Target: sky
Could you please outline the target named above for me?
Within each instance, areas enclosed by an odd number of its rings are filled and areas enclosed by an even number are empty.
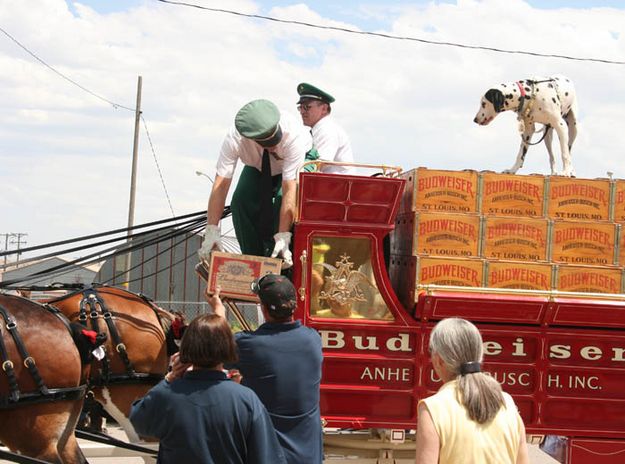
[[[473,124],[481,96],[496,84],[539,76],[566,75],[575,83],[579,104],[579,135],[572,152],[577,177],[605,177],[608,171],[625,179],[623,110],[625,101],[624,65],[498,53],[317,29],[144,0],[7,0],[0,2],[0,27],[44,62],[80,86],[71,83],[33,57],[0,31],[0,233],[26,233],[27,247],[126,226],[127,220],[134,123],[137,77],[142,75],[142,110],[152,146],[142,123],[140,134],[135,224],[172,216],[161,180],[161,173],[176,216],[205,209],[211,182],[197,171],[213,176],[221,142],[238,109],[251,99],[266,98],[296,115],[296,84],[309,81],[335,96],[333,115],[349,134],[357,161],[401,166],[405,171],[417,167],[501,171],[512,166],[520,144],[515,113],[501,113],[488,127]],[[303,2],[236,0],[187,0],[198,5],[323,25],[444,42],[625,62],[625,6],[622,1],[540,1],[508,0]],[[547,152],[542,144],[531,148],[520,174],[549,173]]]

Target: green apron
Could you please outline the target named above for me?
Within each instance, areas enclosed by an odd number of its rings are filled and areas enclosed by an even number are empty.
[[[231,204],[232,218],[236,236],[243,254],[247,254],[259,256],[270,256],[275,244],[273,239],[263,242],[258,231],[258,226],[260,213],[259,194],[259,186],[261,174],[255,167],[244,166],[236,188],[233,194]],[[282,194],[282,175],[272,176],[273,193],[273,218],[274,230],[278,231]]]
[[[274,240],[262,241],[258,229],[260,211],[259,196],[259,185],[261,178],[261,172],[254,167],[244,166],[232,198],[231,204],[232,218],[236,236],[243,254],[247,254],[259,256],[271,256],[275,245]],[[273,219],[274,231],[278,231],[280,216],[280,211],[282,200],[282,175],[280,174],[272,177]],[[313,148],[305,156],[306,161],[319,159],[317,151]],[[314,166],[309,166],[305,170],[314,170]]]

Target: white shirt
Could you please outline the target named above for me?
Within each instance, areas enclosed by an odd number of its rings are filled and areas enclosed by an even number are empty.
[[[281,111],[280,125],[282,132],[282,139],[275,149],[275,155],[270,153],[271,176],[282,174],[284,180],[297,180],[297,170],[305,162],[305,155],[312,147],[311,135],[298,119],[288,113]],[[255,168],[260,171],[262,170],[262,160],[263,148],[253,140],[241,136],[233,124],[226,136],[225,136],[217,163],[216,174],[222,177],[233,178],[238,159],[244,164]]]
[[[327,115],[318,121],[311,130],[313,140],[313,144],[320,156],[320,160],[347,162],[352,163],[354,160],[350,140],[345,132],[334,120],[331,115]],[[344,166],[326,166],[320,170],[326,173],[349,174],[352,168]]]

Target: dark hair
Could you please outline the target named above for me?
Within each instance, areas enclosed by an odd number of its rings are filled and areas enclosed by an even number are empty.
[[[441,357],[450,373],[456,377],[461,402],[472,420],[480,424],[486,423],[492,420],[504,404],[501,386],[494,378],[476,369],[470,369],[470,373],[463,374],[463,366],[468,364],[473,366],[482,362],[483,356],[483,342],[480,332],[471,322],[458,318],[447,318],[437,323],[430,336],[429,346],[432,354],[436,353]]]
[[[226,318],[213,314],[207,314],[196,317],[186,329],[182,338],[180,346],[180,361],[183,363],[190,363],[196,366],[206,368],[212,368],[221,363],[232,363],[238,361],[237,349],[232,332]]]

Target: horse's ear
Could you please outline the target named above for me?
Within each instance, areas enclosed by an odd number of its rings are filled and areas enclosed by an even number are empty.
[[[484,96],[486,100],[492,103],[497,114],[503,110],[504,100],[505,100],[504,95],[500,90],[496,89],[489,89]]]

